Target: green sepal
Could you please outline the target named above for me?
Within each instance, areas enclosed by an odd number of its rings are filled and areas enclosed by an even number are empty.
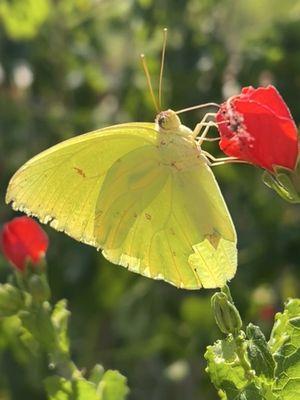
[[[275,173],[274,174],[264,170],[262,177],[263,182],[270,188],[272,189],[280,196],[285,200],[291,203],[300,203],[300,164],[299,159],[295,170],[291,170],[281,167],[275,166],[274,169]]]
[[[262,375],[268,379],[274,379],[275,361],[272,355],[269,347],[264,335],[258,326],[256,326],[251,323],[246,327],[246,334],[248,339],[247,346],[247,350],[248,358],[250,362],[252,368],[258,376]]]

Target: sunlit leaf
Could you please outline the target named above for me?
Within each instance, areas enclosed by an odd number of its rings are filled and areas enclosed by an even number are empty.
[[[283,400],[298,400],[300,391],[300,299],[291,299],[286,303],[284,312],[276,314],[276,321],[271,336],[270,345],[274,352],[274,357],[277,363],[277,367],[275,371],[276,380],[274,392],[280,394],[280,398]]]
[[[95,386],[91,383],[85,380],[79,380],[69,381],[63,378],[57,376],[53,376],[45,379],[45,385],[49,400],[100,400],[100,397],[97,395]]]
[[[97,392],[100,396],[101,400],[124,400],[129,392],[126,378],[122,374],[117,371],[113,370],[109,370],[105,372],[97,389]]]
[[[262,332],[259,327],[252,324],[249,324],[247,328],[248,345],[247,348],[248,357],[252,367],[255,371],[257,375],[262,375],[270,379],[274,379],[275,362],[273,357],[271,353],[267,342]]]

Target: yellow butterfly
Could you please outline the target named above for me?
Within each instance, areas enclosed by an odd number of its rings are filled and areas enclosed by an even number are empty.
[[[229,213],[210,166],[212,158],[200,147],[212,123],[206,121],[208,113],[193,131],[181,124],[178,114],[186,110],[177,111],[167,110],[158,113],[154,123],[129,123],[108,127],[69,139],[37,155],[20,168],[10,181],[6,197],[7,204],[11,202],[14,209],[38,217],[40,221],[80,241],[102,250],[104,257],[113,263],[121,265],[133,271],[154,279],[162,279],[180,288],[191,289],[221,287],[235,275],[237,263],[236,233]],[[161,86],[166,37],[165,33],[159,88],[159,105],[161,96]],[[144,67],[153,99],[156,104],[147,67],[143,57]]]

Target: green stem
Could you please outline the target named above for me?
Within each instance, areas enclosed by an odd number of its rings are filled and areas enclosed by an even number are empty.
[[[233,335],[234,340],[236,345],[236,353],[239,360],[239,362],[244,371],[245,377],[249,382],[253,382],[255,376],[254,372],[251,368],[250,362],[248,361],[246,353],[245,333],[241,330],[238,335]]]
[[[22,276],[17,274],[17,283],[24,295],[27,291],[28,299],[24,309],[20,311],[19,316],[24,327],[29,331],[41,348],[48,356],[50,369],[56,369],[58,374],[68,380],[79,378],[83,378],[81,372],[72,360],[69,351],[68,344],[61,345],[61,330],[57,324],[60,324],[53,317],[53,308],[47,300],[52,295],[49,287],[45,264],[38,274],[34,270],[31,274],[29,270],[27,276]],[[32,278],[38,278],[37,280]]]
[[[69,354],[56,352],[58,353],[49,354],[50,363],[49,364],[49,368],[53,367],[57,370],[58,374],[68,380],[83,378],[81,372],[77,367],[70,357]]]
[[[251,365],[249,361],[248,362],[246,347],[246,338],[245,333],[241,330],[237,332],[232,331],[232,335],[235,342],[236,348],[236,354],[238,358],[240,364],[244,371],[245,377],[249,382],[253,382],[255,375],[254,371],[251,369]],[[221,292],[225,294],[227,298],[234,306],[238,314],[238,311],[234,303],[229,286],[225,285],[222,289],[221,287]]]

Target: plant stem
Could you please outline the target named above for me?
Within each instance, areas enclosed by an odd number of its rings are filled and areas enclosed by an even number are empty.
[[[244,371],[245,377],[248,381],[252,382],[255,377],[255,372],[251,369],[251,365],[249,361],[248,361],[246,349],[247,344],[246,343],[246,336],[244,332],[245,331],[240,330],[237,332],[232,331],[232,335],[236,346],[236,354],[238,358],[240,364]],[[240,314],[239,313],[234,303],[229,286],[225,285],[222,289],[221,287],[221,292],[225,294],[226,295],[228,300],[235,308],[237,313]]]
[[[249,382],[252,382],[255,376],[254,372],[251,368],[251,366],[247,358],[246,351],[245,333],[241,330],[238,335],[233,335],[234,340],[236,345],[236,353],[239,360],[239,362],[244,371],[245,377]]]
[[[69,354],[63,353],[55,353],[53,354],[49,354],[50,361],[49,365],[50,369],[53,366],[57,371],[59,375],[69,380],[80,378],[82,378],[82,374],[70,357]]]
[[[27,301],[23,310],[20,311],[19,316],[25,329],[29,331],[41,348],[48,356],[50,369],[55,369],[60,376],[68,380],[83,378],[82,373],[71,359],[68,341],[64,336],[67,335],[67,323],[69,313],[65,307],[58,303],[53,307],[48,301],[51,295],[45,263],[39,271],[28,271],[27,276],[17,275],[17,283]]]

